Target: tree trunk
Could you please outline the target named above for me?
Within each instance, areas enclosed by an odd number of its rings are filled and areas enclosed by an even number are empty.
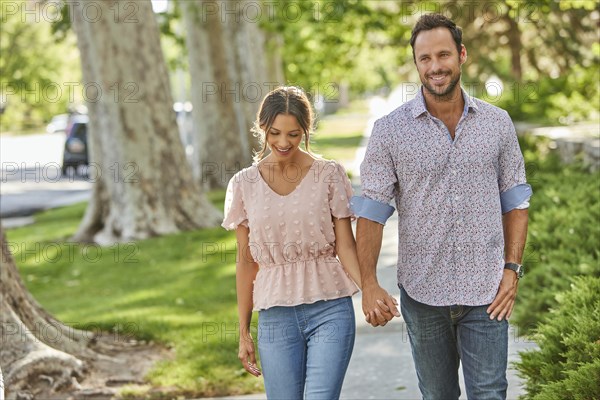
[[[508,38],[511,55],[511,71],[513,76],[517,82],[521,82],[522,78],[522,71],[521,54],[522,50],[521,33],[518,23],[516,22],[514,18],[507,14],[504,15],[504,19],[508,24],[509,27],[506,32],[505,32]]]
[[[215,225],[220,221],[220,215],[203,195],[189,168],[178,131],[166,66],[160,45],[159,31],[149,0],[135,2],[111,0],[93,3],[94,7],[86,7],[87,1],[74,1],[69,2],[72,22],[81,56],[90,118],[89,139],[91,159],[90,178],[95,182],[91,199],[75,239],[81,241],[94,241],[103,244],[132,240]],[[92,8],[97,12],[90,16]]]
[[[0,367],[4,375],[4,382],[6,386],[7,398],[15,398],[20,391],[30,391],[42,377],[47,380],[54,390],[77,383],[74,379],[82,374],[83,363],[80,358],[97,356],[86,347],[92,339],[92,334],[71,328],[54,319],[34,300],[23,284],[11,254],[2,226],[0,225],[1,246],[0,255],[2,263],[0,270],[0,336]]]
[[[181,2],[187,31],[186,39],[192,83],[192,92],[195,145],[194,170],[206,187],[225,187],[230,177],[241,168],[250,164],[253,150],[257,149],[257,141],[250,131],[262,98],[276,84],[269,81],[267,71],[264,67],[265,47],[264,35],[251,15],[246,15],[248,1],[237,0],[228,2],[218,1],[187,0]]]
[[[1,365],[0,366],[0,400],[4,400],[4,391],[5,393],[4,386],[4,382]]]
[[[281,34],[272,34],[265,33],[265,42],[267,55],[266,60],[267,66],[266,64],[267,75],[271,81],[281,84],[285,83],[285,78],[283,62],[282,49],[284,45],[284,41]]]

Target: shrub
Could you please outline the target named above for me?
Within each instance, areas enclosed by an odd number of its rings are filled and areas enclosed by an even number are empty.
[[[557,297],[558,306],[550,311],[536,330],[534,337],[540,349],[521,353],[521,361],[516,364],[519,373],[525,380],[526,398],[536,400],[559,400],[572,399],[591,400],[600,398],[600,277],[585,276],[574,278],[571,285],[571,290],[560,294]]]
[[[577,276],[600,276],[600,250],[597,245],[600,241],[600,172],[590,173],[577,164],[564,166],[547,148],[547,139],[526,137],[520,141],[527,165],[528,180],[533,188],[529,217],[528,240],[524,255],[523,263],[526,268],[526,274],[519,284],[519,292],[512,322],[518,325],[522,334],[533,330],[548,310],[556,305],[555,294],[569,289],[570,278]]]

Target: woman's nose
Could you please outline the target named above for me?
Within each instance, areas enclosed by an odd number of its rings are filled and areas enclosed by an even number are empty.
[[[278,142],[277,140],[277,145],[282,148],[284,148],[289,144],[289,140],[287,138],[283,137],[284,138],[279,138]]]

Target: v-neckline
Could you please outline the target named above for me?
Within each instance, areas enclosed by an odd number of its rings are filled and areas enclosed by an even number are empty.
[[[256,167],[258,172],[259,178],[268,189],[273,193],[278,196],[283,198],[291,196],[294,192],[296,192],[298,189],[307,178],[314,166],[316,165],[317,159],[315,158],[312,163],[307,172],[302,178],[298,184],[296,185],[292,191],[284,195],[277,192],[271,187],[263,177],[258,164],[256,164]]]

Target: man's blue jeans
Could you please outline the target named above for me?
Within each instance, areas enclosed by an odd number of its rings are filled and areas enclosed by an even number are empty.
[[[508,321],[491,320],[486,312],[488,305],[478,306],[465,306],[459,305],[443,307],[430,306],[416,301],[409,296],[401,286],[401,311],[407,326],[414,361],[419,382],[419,388],[425,400],[450,400],[459,399],[460,393],[458,370],[462,360],[467,396],[471,400],[505,399],[508,384],[506,377],[508,345]]]
[[[343,381],[352,353],[355,337],[355,320],[353,304],[350,296],[337,299],[289,307],[276,306],[259,312],[258,337],[258,345],[267,398],[277,400],[325,399],[330,400],[339,398]]]

